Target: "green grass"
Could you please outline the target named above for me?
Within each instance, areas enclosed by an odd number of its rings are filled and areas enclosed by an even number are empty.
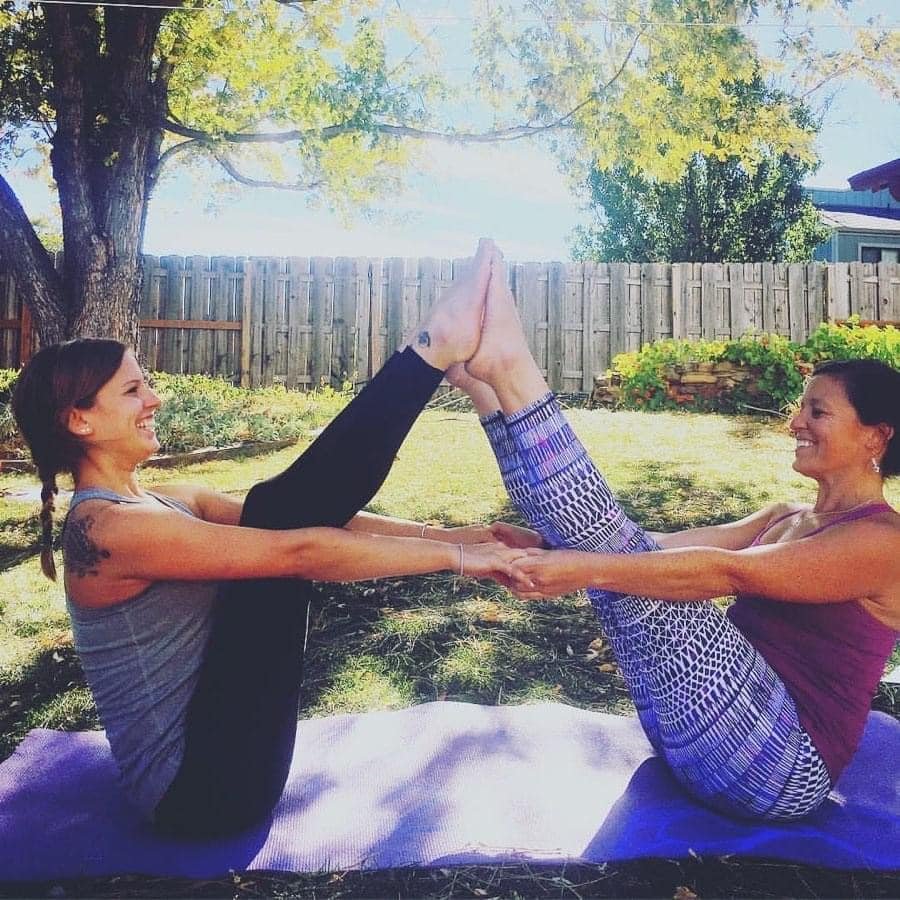
[[[625,713],[633,707],[585,598],[576,595],[553,603],[522,604],[498,586],[439,574],[344,585],[322,584],[314,605],[302,698],[304,717],[393,708],[439,699],[495,704],[553,700],[587,708]],[[778,421],[682,413],[646,413],[572,409],[569,419],[629,511],[652,529],[672,530],[719,522],[741,516],[774,499],[812,500],[813,485],[792,472],[793,442]],[[30,727],[97,728],[96,716],[72,647],[61,588],[42,577],[36,555],[38,503],[14,500],[11,495],[36,486],[30,476],[0,474],[0,757],[8,756]],[[388,480],[370,507],[373,511],[451,525],[500,518],[516,521],[476,417],[471,411],[427,410],[402,448]],[[145,485],[190,480],[236,494],[286,467],[306,441],[267,456],[202,463],[173,470],[147,469],[142,476]],[[242,891],[288,896],[363,896],[385,887],[381,882],[362,882],[355,893],[343,893],[343,877],[329,886],[311,876],[286,883],[242,875]],[[456,875],[431,889],[429,896],[491,896],[494,889],[508,896],[547,892],[549,883],[509,876],[505,890],[479,876]],[[136,879],[121,896],[176,896],[206,892],[205,884]],[[109,896],[124,889],[121,879],[68,889]],[[610,887],[624,893],[639,892],[624,875]],[[213,897],[239,890],[229,881],[216,884]],[[887,490],[890,501],[900,507],[900,484]],[[898,697],[886,696],[879,701],[897,714]],[[578,895],[557,882],[559,896]]]

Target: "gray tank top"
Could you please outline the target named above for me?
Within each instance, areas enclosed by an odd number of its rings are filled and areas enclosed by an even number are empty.
[[[76,648],[115,759],[119,767],[124,790],[134,804],[149,818],[177,773],[184,754],[186,710],[197,681],[210,632],[212,607],[218,586],[216,582],[159,581],[128,600],[102,608],[83,608],[66,598]],[[69,512],[84,501],[100,499],[119,504],[140,502],[104,489],[88,489],[74,493]],[[153,494],[164,505],[188,515],[194,514],[180,502]]]

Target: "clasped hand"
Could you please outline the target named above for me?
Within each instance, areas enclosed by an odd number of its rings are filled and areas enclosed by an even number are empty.
[[[591,555],[580,551],[559,549],[553,550],[530,548],[525,550],[524,555],[513,562],[513,582],[509,586],[515,595],[524,600],[537,600],[553,598],[583,590],[590,583],[590,576],[587,570]]]
[[[488,541],[466,546],[466,575],[491,577],[511,590],[521,600],[549,599],[581,590],[590,582],[587,567],[591,555],[579,551],[545,549],[540,535],[535,531],[501,522],[495,522],[485,528]],[[509,554],[506,550],[517,551]]]

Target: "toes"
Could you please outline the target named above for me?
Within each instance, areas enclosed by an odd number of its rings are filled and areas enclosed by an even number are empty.
[[[491,273],[492,285],[496,287],[501,287],[507,284],[507,266],[502,252],[496,247],[495,251],[492,255],[491,260]]]
[[[494,241],[490,238],[481,238],[479,240],[475,256],[476,263],[484,260],[495,252],[499,252]]]

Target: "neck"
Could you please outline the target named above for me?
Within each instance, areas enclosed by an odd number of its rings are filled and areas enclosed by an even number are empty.
[[[142,496],[142,491],[138,481],[137,470],[133,467],[118,465],[116,461],[108,458],[98,461],[89,457],[82,461],[74,477],[74,485],[76,490],[82,490],[88,488],[103,488],[124,496]]]
[[[872,503],[885,502],[882,479],[872,472],[872,475],[847,481],[828,482],[820,481],[818,487],[818,494],[814,509],[815,513],[834,513],[843,512]]]

